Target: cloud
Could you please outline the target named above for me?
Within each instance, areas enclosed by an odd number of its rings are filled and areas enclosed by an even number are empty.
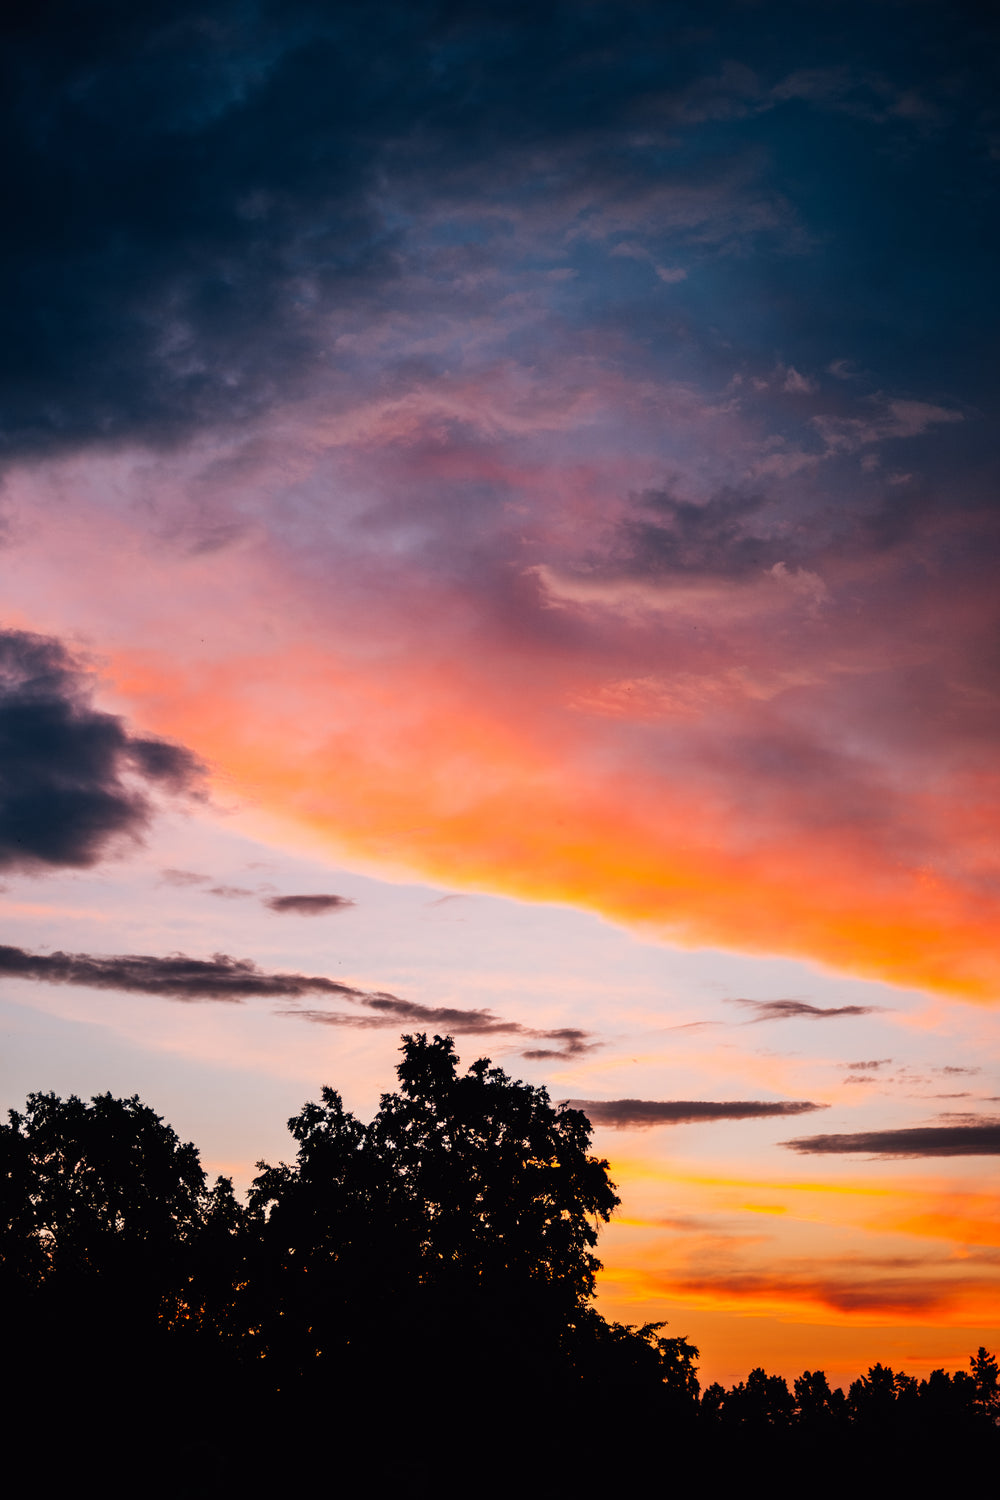
[[[672,492],[648,490],[638,497],[639,514],[625,519],[620,525],[618,542],[624,553],[623,560],[628,572],[642,576],[664,572],[735,579],[757,575],[788,557],[788,539],[773,535],[767,519],[767,500],[758,494],[744,494],[725,489],[701,504],[676,496]]]
[[[603,1101],[573,1099],[565,1101],[569,1106],[583,1111],[594,1124],[616,1129],[639,1128],[719,1120],[763,1118],[798,1115],[829,1107],[808,1101],[660,1101],[626,1099]]]
[[[660,1292],[680,1298],[699,1296],[721,1305],[744,1304],[767,1308],[818,1306],[840,1313],[902,1319],[956,1312],[964,1297],[994,1290],[991,1282],[957,1284],[944,1276],[908,1276],[879,1274],[868,1270],[853,1277],[831,1272],[784,1271],[759,1271],[741,1270],[686,1274],[660,1279]]]
[[[463,1010],[447,1007],[432,1007],[382,994],[356,997],[372,1014],[356,1015],[298,1008],[280,1013],[325,1026],[364,1029],[384,1028],[409,1023],[442,1028],[450,1033],[540,1039],[557,1043],[553,1048],[526,1048],[520,1054],[530,1060],[569,1060],[602,1045],[592,1039],[592,1034],[577,1028],[535,1029],[497,1016],[489,1009]]]
[[[122,719],[92,707],[92,682],[85,670],[58,639],[15,630],[0,630],[0,868],[38,873],[45,868],[87,868],[144,832],[153,811],[148,792],[154,788],[175,794],[196,791],[202,769],[193,755],[180,745],[131,735]]]
[[[365,1029],[391,1027],[404,1023],[440,1027],[456,1034],[505,1036],[552,1041],[555,1048],[524,1052],[528,1058],[573,1058],[600,1045],[588,1032],[575,1028],[537,1029],[499,1017],[491,1011],[426,1006],[382,991],[368,991],[324,976],[264,971],[251,960],[216,954],[206,960],[175,954],[163,956],[141,955],[38,954],[14,946],[0,946],[0,977],[152,995],[173,1000],[241,1003],[249,999],[293,999],[318,994],[360,1005],[366,1014],[342,1014],[300,1007],[278,1013],[317,1024]]]
[[[263,904],[272,911],[279,914],[292,913],[308,916],[316,916],[347,909],[356,905],[355,900],[334,894],[303,894],[297,895],[276,896],[266,899]]]
[[[9,451],[129,438],[172,441],[200,425],[252,419],[269,406],[297,395],[334,361],[352,371],[350,340],[360,323],[373,323],[411,271],[423,298],[496,290],[482,252],[484,222],[521,241],[530,215],[547,259],[562,262],[577,241],[649,263],[660,283],[678,283],[713,249],[748,251],[764,234],[769,258],[797,226],[794,208],[753,161],[774,152],[773,125],[761,120],[767,152],[751,133],[754,117],[803,94],[828,111],[844,109],[846,59],[820,69],[794,70],[804,45],[841,56],[845,42],[835,27],[820,41],[792,25],[778,51],[739,14],[689,25],[641,6],[555,4],[541,13],[514,6],[374,0],[362,6],[245,6],[234,0],[92,6],[82,32],[72,0],[54,0],[22,18],[11,38],[4,116],[9,209],[0,310],[7,336],[0,354],[0,396]],[[839,281],[820,263],[831,319],[858,299],[833,296]],[[917,79],[902,76],[884,87],[912,110]],[[719,23],[741,60],[716,67]],[[826,172],[854,172],[824,135]],[[413,233],[413,220],[431,217],[430,247]],[[767,89],[758,73],[787,80]]]
[[[801,1154],[858,1154],[889,1159],[931,1157],[1000,1155],[1000,1118],[967,1116],[962,1123],[835,1135],[820,1135],[794,1139],[780,1144]]]
[[[579,1028],[565,1027],[548,1030],[526,1031],[526,1034],[553,1041],[559,1045],[553,1049],[526,1049],[522,1054],[525,1058],[533,1060],[543,1060],[574,1057],[594,1049],[602,1044],[591,1039],[593,1034]]]
[[[845,1063],[837,1065],[848,1071],[856,1072],[871,1071],[875,1071],[892,1063],[891,1057],[886,1059],[865,1060]]]
[[[836,1007],[821,1007],[793,999],[783,999],[771,1001],[758,1001],[751,999],[732,997],[729,1002],[753,1008],[757,1012],[746,1025],[767,1021],[799,1018],[818,1019],[827,1019],[846,1016],[860,1016],[879,1012],[883,1007],[851,1005]]]
[[[315,916],[347,909],[357,904],[350,898],[332,894],[303,894],[262,898],[262,904],[276,914],[292,913],[308,916]],[[225,899],[248,899],[260,896],[260,889],[256,889],[224,883],[209,886],[210,877],[186,870],[169,868],[161,871],[161,883],[181,887],[204,886],[208,894]]]
[[[903,439],[921,436],[937,424],[950,424],[964,421],[963,412],[921,401],[894,399],[886,400],[879,396],[871,398],[872,414],[858,417],[838,417],[820,414],[811,420],[831,453],[854,453],[867,446],[893,439]]]
[[[334,362],[353,370],[349,340],[358,325],[375,320],[427,246],[414,246],[411,221],[435,209],[458,230],[433,246],[447,274],[421,280],[424,301],[439,279],[442,304],[482,268],[460,233],[468,199],[502,199],[506,222],[523,220],[525,142],[546,201],[535,206],[548,256],[560,257],[571,229],[591,241],[664,219],[701,244],[737,240],[748,212],[754,227],[775,217],[767,196],[747,189],[741,215],[729,184],[674,169],[655,142],[637,143],[632,57],[660,56],[665,71],[657,92],[688,96],[703,67],[700,48],[682,50],[675,25],[649,26],[605,2],[594,7],[585,25],[561,4],[549,16],[521,15],[518,8],[380,0],[364,5],[251,7],[234,0],[94,6],[81,32],[72,0],[52,0],[12,35],[4,114],[9,212],[0,313],[6,330],[0,364],[1,440],[11,452],[93,441],[174,441],[200,426],[250,420],[270,406],[298,395]],[[655,262],[660,282],[683,278],[684,269]]]
[[[191,958],[183,954],[160,956],[138,954],[105,956],[56,952],[49,954],[32,953],[14,946],[0,946],[0,976],[156,995],[183,1001],[241,1001],[254,998],[295,998],[319,992],[344,999],[370,998],[367,992],[323,976],[311,976],[299,973],[267,973],[250,960],[217,954],[206,960]]]

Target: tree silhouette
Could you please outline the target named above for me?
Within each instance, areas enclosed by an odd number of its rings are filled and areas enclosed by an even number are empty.
[[[119,1101],[107,1093],[86,1104],[74,1095],[64,1102],[53,1094],[30,1094],[24,1115],[12,1110],[0,1133],[9,1168],[4,1184],[2,1233],[18,1238],[24,1250],[23,1274],[32,1280],[112,1278],[146,1265],[150,1279],[161,1285],[168,1265],[177,1262],[180,1248],[195,1235],[203,1219],[206,1197],[205,1178],[195,1146],[181,1144],[174,1131],[136,1097]]]
[[[970,1357],[971,1377],[975,1387],[975,1403],[977,1411],[986,1424],[993,1426],[1000,1425],[1000,1368],[996,1357],[980,1346],[975,1356]],[[968,1379],[964,1372],[958,1372]]]
[[[23,1445],[42,1454],[57,1422],[62,1460],[47,1464],[48,1488],[103,1484],[103,1459],[92,1438],[115,1412],[115,1460],[147,1496],[268,1494],[326,1463],[335,1421],[339,1478],[420,1495],[465,1494],[471,1473],[483,1495],[506,1493],[514,1470],[536,1491],[644,1483],[656,1475],[667,1436],[674,1480],[726,1487],[754,1468],[810,1462],[818,1450],[837,1492],[859,1469],[888,1481],[904,1468],[915,1484],[946,1481],[956,1445],[978,1462],[993,1463],[1000,1438],[1000,1379],[996,1357],[980,1347],[966,1372],[933,1371],[921,1382],[877,1363],[843,1395],[817,1369],[788,1384],[758,1367],[730,1390],[712,1384],[698,1401],[697,1348],[651,1323],[638,1328],[607,1321],[595,1307],[598,1231],[619,1204],[606,1162],[590,1154],[590,1121],[481,1058],[461,1073],[451,1038],[404,1036],[397,1091],[385,1094],[370,1125],[357,1120],[329,1087],[288,1122],[297,1147],[294,1163],[260,1164],[245,1208],[223,1177],[209,1190],[197,1152],[137,1098],[32,1096],[0,1129],[0,1314],[6,1342],[0,1404]],[[392,1442],[376,1452],[357,1440],[375,1412],[391,1417]],[[508,1473],[492,1487],[482,1477],[483,1454],[503,1451]],[[594,1411],[600,1424],[589,1442],[584,1418]],[[151,1474],[149,1453],[173,1455]],[[191,1419],[212,1412],[216,1432]]]
[[[604,1162],[587,1153],[592,1129],[581,1111],[553,1108],[546,1091],[514,1080],[482,1058],[460,1075],[453,1039],[420,1035],[403,1037],[399,1092],[383,1094],[377,1116],[367,1128],[345,1110],[340,1096],[330,1088],[288,1123],[299,1149],[295,1166],[262,1164],[250,1194],[251,1264],[244,1300],[246,1324],[288,1375],[315,1371],[317,1361],[355,1362],[394,1330],[420,1346],[422,1361],[441,1372],[461,1364],[495,1384],[510,1359],[569,1360],[570,1344],[591,1326],[586,1315],[595,1290],[597,1232],[619,1203]]]
[[[230,1183],[222,1179],[208,1192],[198,1153],[137,1098],[117,1099],[106,1093],[89,1101],[37,1093],[0,1128],[0,1309],[6,1349],[2,1405],[21,1441],[36,1455],[45,1454],[45,1481],[59,1488],[57,1462],[64,1464],[64,1480],[79,1488],[96,1456],[94,1439],[114,1412],[118,1464],[140,1463],[143,1452],[182,1430],[176,1409],[180,1392],[197,1392],[199,1363],[188,1359],[174,1332],[185,1323],[193,1285],[206,1280],[210,1242],[222,1233],[225,1212],[234,1202]],[[60,1432],[57,1460],[48,1433],[54,1423]],[[232,1284],[232,1264],[226,1264],[224,1281]]]

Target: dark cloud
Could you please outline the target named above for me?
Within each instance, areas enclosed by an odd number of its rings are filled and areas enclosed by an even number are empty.
[[[253,889],[226,884],[220,884],[215,886],[208,887],[207,893],[224,899],[243,899],[252,897],[257,894]]]
[[[457,1034],[500,1036],[555,1042],[553,1049],[525,1052],[531,1058],[570,1058],[601,1045],[588,1033],[575,1028],[537,1029],[498,1017],[491,1010],[425,1006],[381,991],[367,991],[324,976],[264,971],[251,960],[216,954],[206,960],[176,954],[164,956],[138,955],[39,954],[11,946],[0,946],[0,977],[152,995],[180,1001],[241,1002],[250,999],[297,1000],[314,994],[360,1005],[365,1013],[349,1014],[299,1008],[279,1012],[314,1024],[365,1029],[392,1027],[405,1022],[435,1027]]]
[[[199,885],[207,884],[210,877],[187,870],[172,868],[163,868],[160,873],[161,883],[182,888]]]
[[[849,1062],[839,1065],[845,1069],[852,1072],[876,1071],[892,1063],[892,1058],[882,1059]]]
[[[801,1154],[859,1154],[890,1159],[949,1156],[1000,1155],[1000,1118],[964,1116],[961,1123],[834,1135],[820,1135],[795,1139],[780,1143]]]
[[[626,569],[639,574],[667,572],[735,578],[755,574],[790,559],[789,540],[776,526],[768,527],[765,500],[756,495],[743,495],[726,491],[700,504],[678,498],[668,492],[646,491],[640,498],[641,513],[623,521],[618,540],[624,548]]]
[[[798,1018],[827,1019],[845,1016],[861,1016],[879,1012],[883,1007],[851,1005],[824,1008],[793,999],[783,999],[771,1001],[762,1001],[733,997],[729,1002],[751,1008],[756,1012],[747,1025],[766,1021]]]
[[[657,1101],[630,1099],[602,1101],[574,1099],[566,1101],[569,1106],[583,1111],[593,1124],[617,1129],[636,1128],[719,1120],[763,1118],[797,1115],[822,1109],[828,1106],[807,1101]]]
[[[0,868],[36,871],[47,868],[91,866],[122,842],[138,838],[151,818],[150,788],[176,793],[196,790],[201,769],[191,753],[180,746],[130,735],[122,719],[92,707],[92,684],[86,672],[58,640],[20,631],[0,631]]]
[[[0,976],[156,995],[183,1001],[240,1001],[253,998],[293,998],[320,993],[343,999],[379,998],[324,976],[311,976],[298,973],[269,973],[260,969],[253,961],[217,954],[204,961],[178,954],[164,956],[140,955],[40,954],[9,946],[0,946]]]
[[[6,37],[3,110],[11,234],[6,239],[0,386],[8,445],[50,447],[61,442],[129,436],[168,438],[194,423],[244,417],[301,383],[323,356],[315,325],[317,304],[355,301],[387,268],[387,236],[366,201],[374,152],[362,121],[370,108],[391,128],[407,98],[399,11],[386,17],[386,53],[372,46],[370,19],[359,4],[314,11],[290,3],[286,17],[226,0],[155,0],[139,9],[98,0],[82,25],[73,0],[50,0]],[[379,81],[375,64],[384,54],[387,75]]]
[[[781,277],[785,356],[806,367],[819,349],[846,347],[864,363],[856,310],[860,275],[837,275],[832,254],[874,277],[882,315],[873,336],[901,340],[921,288],[920,336],[904,343],[916,379],[933,357],[937,379],[942,343],[971,361],[990,345],[985,125],[992,89],[981,68],[995,41],[959,7],[950,25],[932,7],[908,7],[904,37],[894,7],[844,1],[823,21],[814,10],[774,0],[762,25],[755,5],[652,7],[640,0],[556,1],[543,7],[475,0],[348,0],[322,5],[310,0],[150,0],[140,6],[97,0],[82,13],[74,0],[41,0],[6,17],[0,100],[6,204],[0,307],[0,402],[8,451],[140,436],[165,441],[198,424],[249,418],[345,357],[330,326],[387,295],[407,257],[406,215],[384,211],[386,185],[402,179],[425,204],[454,180],[572,194],[592,205],[627,188],[637,202],[670,179],[690,201],[690,183],[729,182],[744,158],[774,162],[786,193],[814,161],[824,161],[823,193],[798,192],[813,219],[813,252],[764,275],[759,294],[771,301],[769,276]],[[678,217],[677,233],[699,249],[740,241],[730,201],[712,226]],[[937,277],[945,232],[967,246],[964,277]],[[750,235],[774,234],[767,192],[757,193]],[[948,185],[948,217],[926,211],[928,182]],[[614,263],[629,287],[652,270],[626,253]],[[959,150],[948,124],[960,113],[976,143]],[[721,512],[717,536],[692,545],[719,556],[729,523]],[[633,319],[656,329],[664,311],[649,303]],[[878,104],[851,108],[874,77]],[[684,567],[687,541],[669,543]],[[745,309],[746,271],[734,279]]]
[[[280,914],[289,913],[310,916],[315,916],[343,910],[357,905],[354,900],[336,894],[304,894],[296,895],[277,896],[266,899],[263,904],[272,911]]]

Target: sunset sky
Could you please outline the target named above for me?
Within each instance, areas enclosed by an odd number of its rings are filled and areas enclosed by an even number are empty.
[[[293,1148],[284,1121],[328,1083],[366,1120],[392,1082],[401,1032],[452,1033],[464,1063],[483,1055],[589,1110],[624,1204],[601,1240],[601,1311],[632,1324],[662,1318],[701,1347],[702,1381],[822,1367],[840,1384],[880,1359],[919,1376],[1000,1344],[1000,823],[997,451],[998,34],[980,8],[931,0],[497,3],[40,0],[9,24],[1,99],[8,180],[0,290],[0,649],[1,1105],[21,1106],[27,1092],[138,1094],[238,1184]]]

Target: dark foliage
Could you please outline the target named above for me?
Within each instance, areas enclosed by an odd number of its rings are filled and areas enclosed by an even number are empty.
[[[196,1152],[136,1098],[63,1099],[37,1094],[0,1129],[0,1290],[7,1359],[3,1398],[16,1453],[42,1463],[48,1488],[101,1486],[102,1493],[164,1495],[267,1494],[323,1472],[340,1483],[424,1495],[477,1493],[500,1496],[517,1480],[532,1492],[655,1479],[667,1442],[677,1480],[736,1483],[749,1467],[824,1462],[816,1488],[826,1495],[863,1472],[872,1485],[908,1473],[926,1483],[952,1474],[956,1451],[970,1465],[995,1461],[1000,1413],[998,1361],[981,1348],[964,1372],[935,1371],[922,1382],[877,1364],[844,1395],[819,1371],[805,1371],[793,1384],[757,1368],[730,1390],[712,1384],[699,1400],[695,1347],[651,1324],[638,1328],[607,1322],[594,1307],[597,1231],[619,1204],[606,1163],[589,1154],[590,1121],[481,1059],[461,1074],[451,1038],[405,1037],[397,1092],[385,1095],[370,1125],[354,1118],[331,1088],[288,1122],[298,1148],[294,1164],[261,1164],[245,1207],[222,1177],[209,1189]],[[373,1415],[383,1434],[371,1442]]]
[[[219,1469],[218,1432],[231,1429],[245,1446],[266,1429],[274,1443],[238,1471],[243,1492],[261,1492],[295,1469],[317,1464],[333,1412],[352,1434],[352,1448],[338,1457],[339,1474],[367,1469],[394,1483],[403,1450],[409,1488],[442,1491],[421,1436],[447,1418],[453,1454],[473,1463],[475,1453],[499,1440],[565,1472],[564,1424],[595,1403],[665,1417],[696,1406],[695,1348],[652,1325],[638,1329],[607,1323],[593,1307],[598,1229],[619,1204],[604,1162],[589,1154],[590,1121],[480,1059],[462,1075],[451,1038],[405,1037],[397,1093],[386,1094],[371,1125],[356,1120],[331,1088],[288,1123],[298,1148],[294,1165],[262,1163],[244,1208],[223,1178],[209,1191],[197,1155],[137,1099],[33,1097],[0,1131],[4,1295],[16,1374],[6,1404],[21,1411],[20,1429],[41,1444],[44,1412],[23,1394],[45,1384],[50,1409],[84,1446],[102,1411],[115,1410],[119,1445],[138,1466],[181,1421],[181,1406],[204,1412],[206,1486]],[[393,1443],[373,1455],[357,1443],[374,1401],[393,1413]],[[178,1475],[170,1464],[145,1482],[174,1494]],[[544,1413],[548,1425],[536,1432],[533,1413]]]

